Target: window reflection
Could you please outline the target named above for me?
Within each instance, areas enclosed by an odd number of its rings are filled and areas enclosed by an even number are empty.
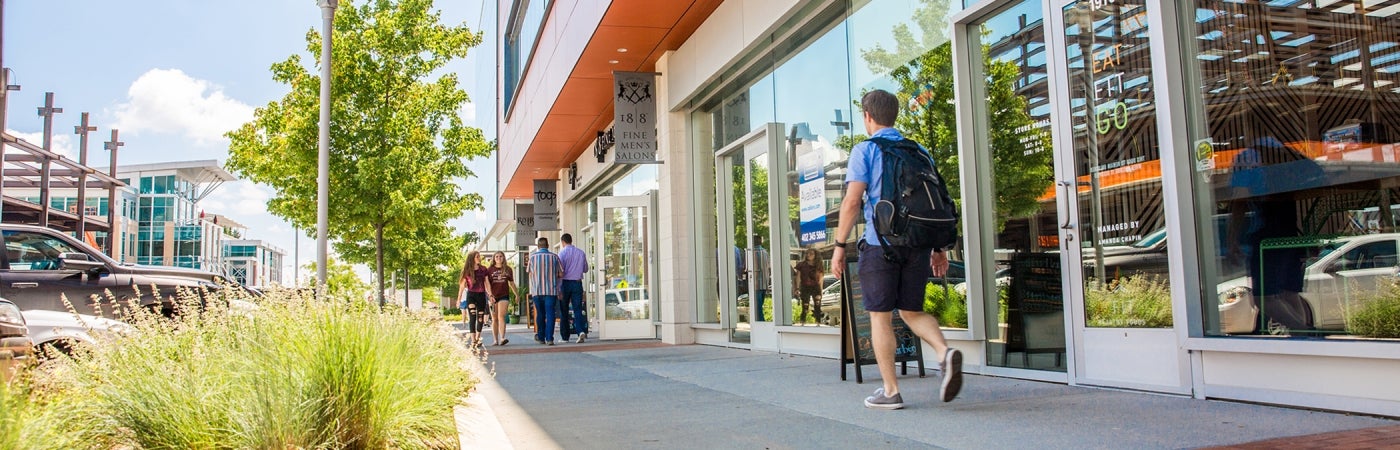
[[[1203,255],[1214,258],[1202,268],[1208,291],[1204,294],[1207,334],[1354,335],[1391,338],[1368,324],[1393,324],[1400,317],[1377,311],[1394,311],[1400,296],[1394,285],[1397,211],[1395,181],[1400,180],[1400,140],[1395,133],[1400,127],[1400,46],[1393,31],[1400,28],[1394,7],[1360,10],[1362,3],[1346,2],[1322,6],[1307,2],[1286,5],[1197,0],[1191,24],[1196,33],[1187,37],[1190,77],[1200,82],[1194,149],[1199,190],[1210,197],[1197,211]]]

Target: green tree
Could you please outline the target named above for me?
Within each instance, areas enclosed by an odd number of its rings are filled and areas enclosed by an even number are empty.
[[[460,246],[447,221],[483,204],[478,194],[460,192],[453,179],[475,176],[465,165],[465,160],[489,155],[491,147],[478,129],[464,125],[456,113],[468,100],[454,73],[438,73],[451,60],[464,57],[482,38],[464,25],[444,25],[430,0],[343,1],[335,17],[332,57],[332,103],[329,229],[336,251],[350,262],[373,263],[382,293],[386,260],[410,265],[410,273],[426,274],[441,263],[436,256],[459,253]],[[229,169],[253,181],[272,186],[276,192],[268,204],[269,211],[304,229],[313,229],[316,223],[319,104],[319,76],[309,71],[297,54],[271,67],[273,79],[291,88],[283,98],[256,109],[254,120],[227,134],[231,138]],[[308,55],[320,62],[321,36],[313,29],[306,36]]]
[[[332,258],[327,258],[327,284],[326,289],[327,295],[331,298],[345,301],[362,299],[364,294],[370,290],[370,285],[362,280],[355,272],[353,266],[336,260]],[[310,262],[303,267],[310,273],[315,273],[317,269],[315,262]]]
[[[877,73],[888,73],[899,87],[897,97],[907,106],[915,96],[922,95],[921,106],[901,112],[895,125],[909,137],[927,146],[936,161],[954,199],[961,199],[961,188],[956,130],[952,57],[946,18],[949,10],[948,0],[922,0],[922,6],[916,10],[915,19],[921,30],[918,36],[905,24],[899,24],[892,31],[897,48],[886,49],[878,45],[861,53],[870,68]],[[986,110],[989,115],[989,145],[996,170],[993,180],[996,202],[996,229],[1001,230],[1009,219],[1031,216],[1040,210],[1038,199],[1053,182],[1050,135],[1036,125],[1029,113],[1027,100],[1016,91],[1017,82],[1023,78],[1015,62],[992,59],[990,45],[982,45],[981,50],[987,86]],[[1039,148],[1044,150],[1027,153],[1028,148]]]

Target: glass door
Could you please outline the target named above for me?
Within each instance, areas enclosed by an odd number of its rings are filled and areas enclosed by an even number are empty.
[[[962,97],[987,99],[986,103],[961,102],[959,114],[969,118],[959,136],[966,166],[980,175],[965,175],[963,192],[975,192],[964,206],[965,228],[970,244],[983,250],[968,256],[978,270],[968,270],[972,284],[968,298],[979,299],[989,372],[1064,382],[1069,365],[1065,313],[1066,295],[1060,238],[1063,226],[1071,222],[1062,201],[1069,188],[1055,184],[1055,155],[1051,137],[1051,92],[1042,2],[1030,0],[1007,5],[960,25],[957,37],[971,44],[955,48],[971,50],[960,61],[965,61]]]
[[[1167,197],[1162,180],[1164,167],[1158,131],[1158,93],[1153,78],[1153,50],[1149,36],[1150,20],[1158,20],[1159,11],[1149,17],[1149,2],[1142,0],[1056,0],[1050,27],[1064,37],[1052,51],[1062,63],[1058,86],[1067,102],[1057,102],[1061,167],[1059,180],[1070,213],[1062,232],[1066,269],[1065,283],[1074,287],[1070,306],[1075,358],[1074,382],[1078,383],[1182,393],[1189,392],[1189,363],[1173,324],[1173,300],[1169,286]]]
[[[771,150],[777,148],[773,139],[781,139],[782,124],[768,124],[716,153],[716,178],[719,196],[716,207],[721,226],[719,239],[721,254],[732,254],[731,258],[721,258],[722,272],[736,274],[721,280],[722,298],[734,300],[723,302],[722,320],[729,324],[731,343],[751,344],[753,349],[777,350],[777,336],[774,311],[782,311],[789,302],[777,300],[787,298],[785,284],[774,282],[774,255],[778,255],[778,264],[786,264],[785,242],[772,243],[772,193],[769,188],[777,162]]]
[[[656,334],[656,264],[654,205],[653,194],[638,196],[614,197],[598,197],[597,202],[599,214],[593,229],[598,264],[593,271],[598,288],[594,296],[600,315],[599,340],[655,338]]]

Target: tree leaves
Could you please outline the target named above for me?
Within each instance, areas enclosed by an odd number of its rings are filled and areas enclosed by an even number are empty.
[[[454,266],[460,259],[459,238],[446,222],[482,205],[481,195],[461,193],[453,179],[474,176],[465,166],[466,160],[489,156],[491,148],[478,128],[465,126],[456,113],[470,98],[459,86],[456,74],[438,74],[449,61],[466,56],[468,49],[481,43],[481,35],[462,25],[444,25],[431,0],[342,1],[335,18],[332,57],[332,87],[329,231],[336,249],[348,263],[372,263],[382,251],[386,264],[396,269],[409,268],[412,277],[434,278],[442,265]],[[270,66],[273,80],[287,85],[290,91],[282,98],[255,110],[254,120],[227,134],[231,141],[228,168],[242,177],[271,186],[276,192],[268,205],[269,211],[308,231],[316,226],[320,75],[309,71],[298,54]],[[314,28],[306,36],[309,57],[320,62],[321,36]],[[375,241],[382,229],[383,242]]]

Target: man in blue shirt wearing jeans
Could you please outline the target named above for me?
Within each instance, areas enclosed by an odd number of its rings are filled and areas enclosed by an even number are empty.
[[[898,309],[903,320],[916,335],[933,346],[942,364],[941,400],[946,403],[956,397],[962,385],[961,352],[947,345],[937,319],[922,310],[925,286],[930,275],[942,276],[950,265],[941,248],[928,251],[906,247],[890,247],[899,257],[897,263],[886,259],[874,226],[874,204],[878,203],[882,185],[882,150],[874,143],[868,140],[855,145],[849,158],[846,182],[847,189],[840,207],[836,246],[831,261],[831,273],[839,279],[844,275],[847,248],[854,246],[859,249],[859,274],[863,295],[863,306],[870,314],[872,344],[883,383],[864,403],[867,408],[899,410],[903,406],[895,371],[895,338],[892,325],[893,311]],[[861,101],[866,132],[872,137],[898,141],[904,138],[893,126],[900,106],[895,95],[883,90],[875,90],[864,95]],[[866,225],[863,238],[854,244],[845,242],[863,209]]]
[[[577,343],[584,343],[588,330],[588,322],[585,309],[582,279],[584,274],[589,269],[585,252],[572,245],[572,238],[570,234],[566,233],[561,236],[562,247],[558,254],[561,263],[563,267],[563,272],[559,303],[560,313],[560,333],[563,341],[567,342],[571,334],[578,332]]]

